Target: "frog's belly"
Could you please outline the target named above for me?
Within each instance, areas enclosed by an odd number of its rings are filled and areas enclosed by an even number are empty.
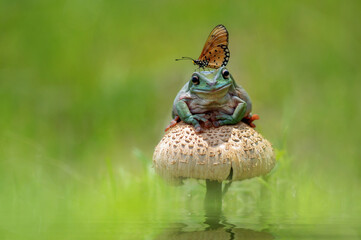
[[[207,113],[215,111],[220,112],[227,114],[233,114],[235,108],[234,104],[230,103],[231,102],[222,103],[218,102],[198,101],[193,101],[188,104],[189,109],[192,114],[196,114]]]

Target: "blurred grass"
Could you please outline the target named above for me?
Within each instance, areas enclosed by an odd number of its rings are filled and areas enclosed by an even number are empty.
[[[38,1],[0,1],[0,234],[4,239],[27,238],[61,239],[98,238],[153,238],[169,222],[188,222],[197,227],[201,219],[204,188],[196,183],[190,183],[180,189],[169,187],[156,177],[150,169],[152,152],[170,118],[171,105],[176,94],[194,69],[189,62],[175,63],[174,59],[181,56],[197,57],[210,30],[219,23],[225,24],[230,32],[231,59],[229,69],[238,82],[246,88],[254,103],[254,112],[262,116],[256,128],[273,143],[278,152],[279,168],[266,180],[256,179],[234,184],[225,199],[225,215],[232,221],[247,225],[258,223],[274,232],[282,231],[273,225],[287,222],[308,223],[341,221],[359,223],[361,188],[361,140],[360,129],[361,105],[359,94],[361,89],[359,13],[361,9],[360,1],[229,1],[225,2],[213,1]],[[134,223],[143,223],[143,229],[134,229]]]

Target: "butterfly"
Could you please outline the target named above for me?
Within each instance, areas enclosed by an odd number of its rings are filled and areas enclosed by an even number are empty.
[[[228,48],[228,39],[229,35],[227,29],[222,25],[217,25],[211,32],[209,35],[201,53],[198,59],[193,59],[189,57],[183,57],[180,59],[176,59],[176,61],[181,60],[185,60],[187,59],[192,60],[193,64],[199,66],[199,68],[205,68],[207,67],[216,69],[223,66],[226,66],[228,63],[230,55],[230,52]]]

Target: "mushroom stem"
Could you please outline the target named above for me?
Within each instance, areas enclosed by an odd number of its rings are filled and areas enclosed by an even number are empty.
[[[220,182],[216,180],[208,180],[207,178],[206,183],[206,192],[204,205],[205,207],[206,216],[210,219],[215,218],[213,217],[219,218],[222,208],[222,182]]]

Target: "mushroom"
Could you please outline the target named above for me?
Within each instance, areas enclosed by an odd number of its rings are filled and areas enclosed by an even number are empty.
[[[187,178],[203,179],[206,180],[207,191],[206,196],[206,203],[210,201],[217,205],[221,201],[222,191],[222,181],[227,180],[233,181],[242,180],[264,175],[270,172],[275,165],[275,156],[271,144],[256,131],[248,125],[242,122],[235,125],[225,125],[217,128],[213,127],[205,129],[202,133],[196,133],[193,126],[180,122],[175,126],[168,130],[155,149],[153,157],[153,163],[155,170],[160,176],[169,181],[178,183]]]
[[[216,128],[211,128],[205,129],[203,133],[196,133],[193,126],[181,122],[167,132],[155,149],[153,160],[155,171],[164,178],[171,181],[176,181],[180,179],[189,178],[223,181],[229,179],[233,181],[246,179],[267,174],[275,166],[275,159],[273,150],[270,143],[265,139],[256,131],[243,122],[236,125],[227,125]]]

